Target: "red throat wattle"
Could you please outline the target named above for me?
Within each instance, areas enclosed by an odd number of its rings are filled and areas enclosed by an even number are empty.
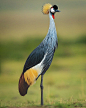
[[[55,16],[52,14],[53,19],[55,19]]]

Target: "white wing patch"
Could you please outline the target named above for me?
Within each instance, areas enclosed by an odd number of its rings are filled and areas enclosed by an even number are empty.
[[[44,56],[44,57],[40,63],[33,67],[31,68],[34,69],[38,72],[38,75],[40,75],[42,71],[44,64],[43,66],[43,61],[44,61],[47,55],[47,52]]]

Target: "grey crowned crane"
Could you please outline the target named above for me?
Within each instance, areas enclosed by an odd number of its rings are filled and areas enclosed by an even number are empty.
[[[46,3],[43,7],[42,13],[43,12],[45,14],[49,14],[50,22],[50,24],[48,32],[46,36],[42,42],[40,43],[38,47],[34,49],[30,55],[28,57],[25,63],[22,74],[21,75],[19,81],[19,91],[20,95],[25,96],[23,95],[27,94],[27,91],[30,86],[35,83],[39,76],[41,75],[41,82],[40,86],[41,90],[41,105],[43,105],[43,76],[51,64],[54,54],[55,51],[58,45],[57,35],[55,26],[54,19],[55,18],[54,15],[56,12],[61,12],[58,10],[58,6],[54,5],[52,7],[52,5],[48,3],[47,5]]]

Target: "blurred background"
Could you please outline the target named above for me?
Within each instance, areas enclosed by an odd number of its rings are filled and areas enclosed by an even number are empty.
[[[40,103],[40,77],[37,81],[36,84],[35,84],[29,88],[28,93],[25,97],[21,97],[19,94],[18,89],[18,81],[23,69],[24,64],[28,56],[35,47],[38,46],[47,34],[49,26],[49,16],[47,15],[43,15],[42,10],[42,6],[46,3],[50,3],[53,5],[55,4],[59,6],[60,13],[56,13],[55,16],[55,22],[57,31],[58,43],[58,49],[56,50],[54,58],[50,68],[49,69],[44,76],[44,96],[45,104],[51,104],[53,105],[58,102],[62,103],[73,102],[81,102],[81,104],[86,103],[86,0],[34,0],[36,1],[28,0],[0,0],[0,105],[1,107],[6,106],[20,106],[39,105]]]

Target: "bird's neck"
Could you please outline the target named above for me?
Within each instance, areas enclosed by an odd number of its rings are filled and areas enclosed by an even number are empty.
[[[49,13],[50,23],[49,30],[55,30],[55,23],[53,18],[51,14],[52,13]]]
[[[54,47],[52,49],[57,47],[57,43],[58,43],[56,30],[54,20],[51,14],[52,13],[49,13],[50,21],[49,29],[47,34],[43,41],[43,44],[47,47],[45,48],[50,47]]]

